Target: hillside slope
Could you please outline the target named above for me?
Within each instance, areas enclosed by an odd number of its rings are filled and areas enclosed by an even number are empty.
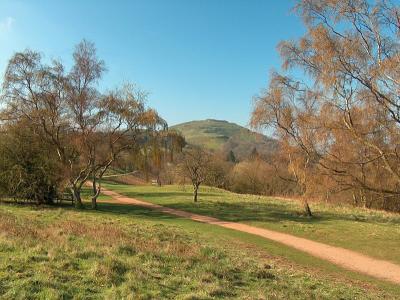
[[[187,142],[190,144],[202,146],[211,150],[228,152],[232,150],[238,159],[243,159],[249,156],[253,149],[256,148],[259,153],[264,154],[270,153],[276,149],[277,145],[275,140],[250,130],[237,124],[222,120],[206,119],[208,120],[193,121],[180,124],[171,127],[171,129],[181,132],[185,137]]]

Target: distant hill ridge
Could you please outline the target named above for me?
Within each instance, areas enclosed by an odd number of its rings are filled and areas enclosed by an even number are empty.
[[[181,132],[189,144],[202,146],[210,150],[228,152],[232,150],[237,158],[242,160],[248,157],[255,147],[258,153],[263,154],[268,154],[276,150],[277,144],[276,140],[273,139],[259,133],[254,132],[240,125],[225,120],[207,119],[187,122],[172,126],[171,129]]]

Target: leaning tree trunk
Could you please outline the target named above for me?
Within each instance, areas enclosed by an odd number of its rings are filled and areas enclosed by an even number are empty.
[[[305,199],[303,199],[303,203],[304,211],[307,217],[311,217],[313,216],[309,205],[307,200]]]
[[[305,183],[304,183],[301,185],[302,189],[302,199],[304,212],[307,217],[311,217],[313,216],[309,205],[305,195],[306,195],[307,187]]]
[[[93,195],[91,200],[92,208],[93,209],[97,209],[97,199],[100,194],[101,190],[101,185],[100,183],[97,187],[96,178],[96,176],[94,176],[92,184],[93,190]]]

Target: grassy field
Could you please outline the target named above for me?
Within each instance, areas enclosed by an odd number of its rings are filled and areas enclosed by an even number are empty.
[[[203,188],[200,195],[199,203],[192,203],[191,187],[171,186],[158,187],[146,186],[138,187],[119,185],[108,185],[109,188],[130,196],[167,206],[188,211],[211,216],[230,221],[235,221],[287,233],[332,245],[346,248],[378,258],[392,261],[400,265],[400,215],[376,211],[370,211],[359,208],[347,207],[335,207],[320,203],[311,205],[315,217],[311,219],[303,216],[301,212],[301,207],[297,201],[276,200],[272,198],[249,195],[241,195],[217,189]]]
[[[135,206],[114,204],[110,197],[102,196],[98,212],[87,209],[78,211],[70,207],[43,207],[0,204],[0,299],[231,299],[394,299],[400,297],[400,290],[397,286],[345,270],[326,262],[277,243],[248,234],[167,215]],[[297,206],[292,203],[247,196],[240,196],[215,189],[203,189],[198,205],[191,204],[190,190],[183,191],[181,187],[136,187],[108,184],[107,187],[132,196],[167,205],[243,222],[260,222],[266,226],[274,220],[266,221],[266,216],[259,211],[261,204],[269,205],[270,217],[282,218],[282,222],[297,222],[298,226],[309,221],[298,214]],[[334,210],[320,207],[317,212],[319,222],[323,223],[323,212],[348,216],[347,222],[360,223],[352,218],[363,219],[362,224],[385,224],[397,231],[399,218],[390,215],[345,209]],[[285,216],[284,209],[288,210],[287,217],[279,216],[278,211]],[[252,221],[250,208],[256,212]]]
[[[77,211],[71,208],[36,207],[9,205],[0,205],[0,298],[5,299],[216,299],[224,298],[249,299],[363,299],[394,298],[399,295],[393,287],[364,282],[357,279],[350,280],[319,272],[310,267],[306,269],[287,260],[265,253],[272,253],[278,249],[277,245],[265,243],[248,236],[212,226],[161,214],[138,207],[114,204],[101,203],[98,211]],[[263,251],[265,246],[271,251]],[[279,247],[282,252],[285,248]]]

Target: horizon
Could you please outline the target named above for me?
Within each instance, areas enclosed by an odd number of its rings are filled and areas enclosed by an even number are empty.
[[[195,120],[222,119],[248,128],[253,97],[266,87],[271,69],[280,70],[280,62],[276,47],[280,40],[299,37],[303,32],[300,18],[290,12],[294,1],[274,2],[252,1],[250,5],[243,1],[218,1],[191,2],[175,0],[167,3],[160,0],[125,2],[117,6],[107,5],[105,1],[95,2],[81,3],[78,12],[74,9],[76,1],[55,4],[48,0],[37,3],[29,1],[5,1],[0,4],[0,74],[4,73],[8,61],[14,53],[28,48],[40,52],[47,59],[58,58],[68,65],[75,45],[83,38],[95,43],[99,57],[106,62],[107,71],[100,83],[100,90],[112,89],[124,82],[133,82],[149,93],[148,105],[156,109],[170,126]]]

